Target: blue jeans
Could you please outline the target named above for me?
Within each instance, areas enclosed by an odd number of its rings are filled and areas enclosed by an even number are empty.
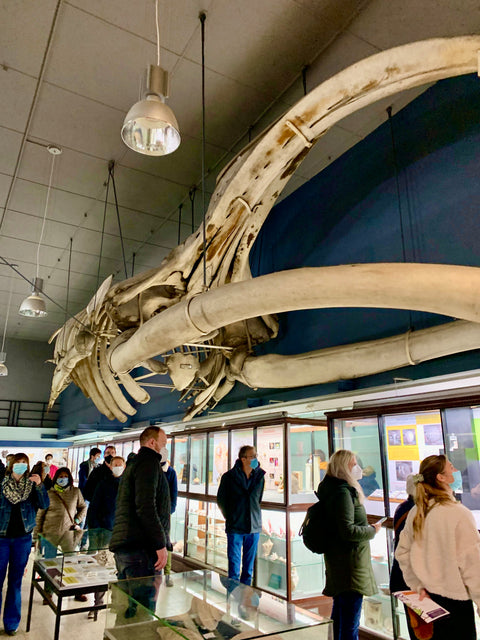
[[[228,577],[247,585],[251,585],[253,570],[259,539],[259,533],[242,534],[234,533],[227,533]],[[242,547],[243,549],[243,561],[242,558]]]
[[[3,618],[4,627],[6,631],[17,630],[21,617],[21,585],[25,568],[30,554],[32,543],[32,536],[29,534],[16,538],[0,538],[0,603],[1,601],[1,593],[7,572],[7,566],[8,568],[7,590],[4,607]]]
[[[151,553],[141,549],[122,552],[124,551],[116,551],[114,555],[117,569],[117,574],[118,580],[127,580],[127,592],[131,598],[151,611],[155,611],[156,601],[157,595],[153,577],[156,573],[154,566],[155,561],[155,556]],[[134,615],[134,611],[137,605],[130,601],[130,615]],[[148,578],[144,581],[136,580],[129,581],[129,579],[140,578]]]
[[[338,595],[333,598],[333,607],[331,617],[333,621],[334,640],[358,640],[358,635],[363,597],[358,591],[347,591]]]

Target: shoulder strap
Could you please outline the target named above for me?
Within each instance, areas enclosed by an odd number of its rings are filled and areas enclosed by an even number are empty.
[[[394,531],[396,532],[400,526],[405,520],[407,517],[409,513],[409,511],[404,512],[402,515],[399,519],[395,524],[394,527]]]
[[[75,525],[76,524],[70,513],[67,505],[65,501],[59,493],[55,491],[55,494],[60,500],[63,504],[68,515],[72,523],[72,525]]]

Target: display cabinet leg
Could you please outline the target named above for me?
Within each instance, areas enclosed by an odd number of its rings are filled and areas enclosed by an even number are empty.
[[[26,627],[26,631],[29,632],[30,630],[31,618],[33,601],[34,589],[34,581],[33,583],[34,576],[32,576],[32,580],[30,590],[30,592],[28,610]]]
[[[56,615],[55,626],[54,635],[54,639],[52,640],[58,640],[59,636],[60,626],[61,617],[62,603],[62,597],[59,593],[58,598],[57,608]]]

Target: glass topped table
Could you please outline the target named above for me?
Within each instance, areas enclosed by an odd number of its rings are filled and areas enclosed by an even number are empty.
[[[137,640],[174,640],[181,638],[189,640],[240,640],[268,636],[274,640],[291,638],[297,640],[330,640],[333,636],[333,629],[331,620],[300,608],[280,598],[228,579],[212,571],[201,570],[170,575],[168,587],[162,575],[151,577],[117,581],[111,585],[112,599],[110,607],[107,611],[105,637],[111,640],[126,640],[133,637]]]

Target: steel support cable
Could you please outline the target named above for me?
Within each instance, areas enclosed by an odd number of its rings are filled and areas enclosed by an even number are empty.
[[[115,203],[116,212],[120,239],[122,252],[123,261],[124,265],[125,277],[128,278],[127,268],[122,230],[121,225],[120,215],[117,196],[115,180],[114,173],[114,161],[111,161],[108,168],[109,172],[109,179],[111,178],[113,188]]]

